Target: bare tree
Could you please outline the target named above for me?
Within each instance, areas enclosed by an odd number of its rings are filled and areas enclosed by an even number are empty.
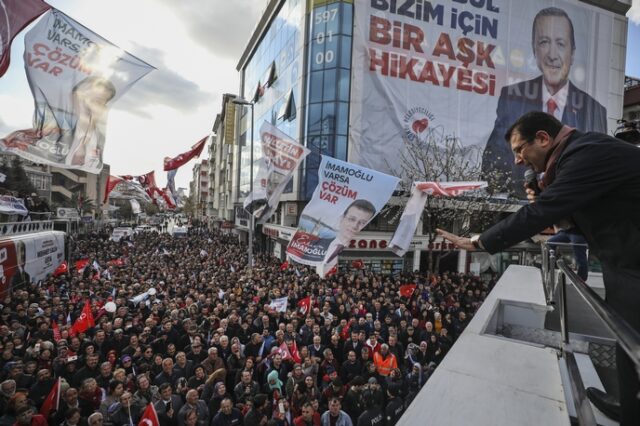
[[[421,181],[445,182],[490,180],[498,176],[481,176],[481,148],[477,146],[464,146],[457,137],[443,134],[436,130],[429,133],[425,139],[416,138],[413,142],[405,141],[406,151],[400,155],[400,170],[395,173],[403,178],[401,185],[405,192],[409,193],[413,182]],[[449,246],[436,246],[436,228],[450,229],[459,234],[468,234],[472,227],[481,226],[494,219],[497,213],[514,206],[510,203],[501,203],[492,198],[492,194],[483,189],[454,198],[428,197],[422,217],[423,225],[422,232],[428,239],[428,270],[437,273],[439,270],[441,258],[451,253]],[[402,209],[389,209],[399,215]]]

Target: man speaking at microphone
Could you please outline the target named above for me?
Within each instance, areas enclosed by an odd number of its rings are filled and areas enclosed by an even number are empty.
[[[516,164],[530,167],[537,173],[544,173],[543,183],[544,189],[535,201],[477,236],[471,238],[461,237],[439,229],[439,234],[459,247],[468,250],[483,249],[492,254],[516,244],[565,219],[570,219],[585,237],[593,254],[601,260],[606,294],[606,302],[636,330],[640,333],[640,166],[640,150],[632,145],[601,133],[581,133],[563,124],[554,117],[542,112],[529,112],[518,119],[507,131],[505,137],[513,153]],[[640,415],[640,401],[636,397],[640,389],[640,384],[632,361],[618,344],[616,357],[621,400],[621,425],[636,425]]]

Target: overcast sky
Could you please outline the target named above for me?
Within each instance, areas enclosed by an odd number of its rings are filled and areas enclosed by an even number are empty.
[[[239,77],[235,68],[242,51],[268,0],[47,0],[50,4],[109,40],[157,68],[141,80],[124,96],[114,104],[109,116],[104,161],[111,165],[111,173],[138,175],[155,169],[158,184],[164,186],[167,175],[161,170],[164,156],[173,156],[186,150],[210,132],[216,114],[220,112],[222,93],[238,93]],[[24,51],[23,34],[13,42],[11,67],[0,80],[0,136],[4,136],[14,130],[30,127],[33,111],[33,100],[26,81],[22,56]],[[631,19],[628,43],[627,74],[640,77],[640,0],[633,0],[633,8],[628,15]],[[191,177],[192,161],[178,171],[175,183],[186,188]]]

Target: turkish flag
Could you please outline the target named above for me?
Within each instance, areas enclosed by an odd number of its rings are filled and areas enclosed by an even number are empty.
[[[56,268],[53,274],[54,277],[64,274],[68,272],[68,265],[66,260],[65,260]]]
[[[400,287],[400,291],[399,289],[400,296],[408,298],[410,298],[413,294],[417,286],[416,284],[405,284],[401,286]]]
[[[10,56],[11,44],[15,36],[40,15],[52,7],[41,0],[0,0],[0,77],[4,75],[9,66],[10,60]]]
[[[60,378],[58,378],[51,389],[51,390],[41,406],[40,412],[41,416],[42,414],[47,420],[52,409],[57,411],[59,407],[60,393]]]
[[[285,260],[285,262],[284,262],[280,265],[279,270],[282,271],[286,270],[289,266],[289,262]]]
[[[57,342],[62,339],[59,327],[55,321],[52,321],[52,325],[51,325],[53,333],[54,339]]]
[[[105,189],[105,191],[103,203],[107,203],[109,194],[114,189],[117,184],[124,181],[124,179],[116,176],[111,176],[111,174],[108,178]]]
[[[71,330],[74,335],[80,333],[82,333],[91,328],[95,326],[95,321],[91,309],[89,302],[86,302],[84,307],[80,316],[72,326]]]
[[[299,301],[298,301],[297,305],[301,314],[303,315],[307,315],[310,311],[311,305],[311,297],[309,296],[305,298]]]
[[[202,152],[208,138],[208,136],[206,136],[196,143],[189,151],[182,153],[177,156],[173,158],[165,157],[164,162],[164,171],[169,171],[180,167],[185,164],[193,158],[199,157]]]
[[[159,418],[155,409],[153,403],[149,403],[146,408],[137,426],[160,426]]]
[[[76,261],[75,263],[75,267],[78,273],[82,273],[83,272],[85,267],[89,264],[89,259],[87,258],[83,259],[81,259]]]

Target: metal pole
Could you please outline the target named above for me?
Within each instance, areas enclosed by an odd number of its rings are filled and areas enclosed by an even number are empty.
[[[251,112],[251,127],[250,160],[250,194],[254,193],[253,192],[253,174],[254,152],[254,104],[250,102]],[[250,214],[249,227],[248,255],[248,264],[251,269],[253,266],[253,237],[254,229],[253,214]]]

